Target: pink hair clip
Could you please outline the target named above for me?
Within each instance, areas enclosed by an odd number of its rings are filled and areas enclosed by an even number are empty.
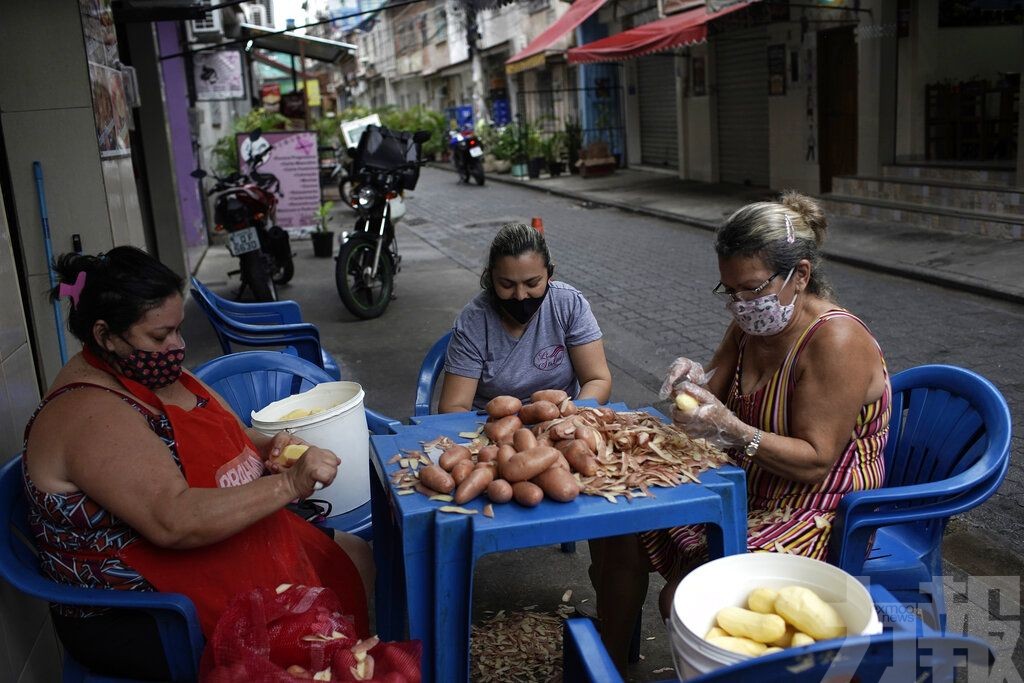
[[[77,308],[81,293],[84,287],[86,279],[86,273],[84,270],[79,272],[74,283],[70,285],[65,283],[60,284],[58,292],[60,297],[69,296],[73,307]]]
[[[787,243],[793,243],[795,240],[795,230],[791,219],[788,214],[784,214],[784,218],[785,222],[787,235],[786,239]]]

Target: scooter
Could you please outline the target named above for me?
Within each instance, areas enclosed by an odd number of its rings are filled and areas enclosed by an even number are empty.
[[[405,213],[403,191],[415,189],[419,174],[421,145],[431,136],[426,130],[413,133],[394,131],[371,124],[363,133],[357,148],[351,148],[353,189],[350,204],[359,213],[352,233],[343,234],[335,272],[336,287],[343,304],[354,315],[363,319],[377,318],[384,313],[393,297],[395,275],[400,269],[401,260],[394,225]]]
[[[485,179],[483,164],[483,157],[484,153],[482,144],[471,129],[466,128],[461,131],[449,131],[449,142],[453,163],[461,181],[468,184],[471,175],[479,186],[484,185]]]
[[[273,301],[277,299],[276,286],[290,281],[295,273],[288,232],[275,223],[278,196],[269,189],[278,181],[273,175],[255,172],[255,167],[271,148],[268,144],[263,151],[257,152],[249,159],[252,177],[236,173],[223,177],[211,174],[217,183],[207,194],[214,197],[214,213],[215,231],[228,231],[228,248],[231,254],[239,259],[239,270],[228,274],[240,273],[241,281],[238,296],[248,287],[257,301]],[[199,169],[190,175],[201,180],[208,175],[206,171]]]

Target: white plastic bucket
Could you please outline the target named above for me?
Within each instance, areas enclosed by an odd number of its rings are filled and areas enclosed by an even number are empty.
[[[882,627],[867,589],[854,577],[841,569],[818,560],[782,553],[749,553],[721,558],[700,566],[685,577],[678,586],[673,601],[671,616],[666,622],[676,670],[683,681],[748,658],[708,643],[702,638],[715,623],[715,616],[720,609],[729,606],[746,606],[746,598],[753,589],[759,587],[780,588],[793,585],[809,588],[834,607],[843,619],[850,635],[882,633]]]
[[[319,384],[308,391],[275,402],[251,414],[252,426],[262,433],[272,435],[285,429],[311,444],[334,452],[341,460],[337,476],[331,485],[315,493],[311,498],[329,501],[331,505],[330,516],[342,514],[365,504],[369,499],[369,437],[363,402],[364,392],[359,384],[352,382],[329,382]],[[299,408],[323,411],[298,419],[282,420],[283,416]]]

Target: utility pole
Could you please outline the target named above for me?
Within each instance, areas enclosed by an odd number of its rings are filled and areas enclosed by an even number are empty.
[[[484,101],[483,67],[480,57],[478,44],[481,37],[478,26],[478,15],[475,6],[471,3],[465,4],[467,40],[468,50],[471,62],[471,77],[472,85],[471,92],[474,122],[474,127],[484,120],[486,116]]]

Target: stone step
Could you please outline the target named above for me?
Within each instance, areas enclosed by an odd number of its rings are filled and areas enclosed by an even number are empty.
[[[849,216],[875,221],[895,223],[907,223],[941,231],[972,234],[1014,240],[1024,239],[1024,217],[1010,217],[1004,214],[996,214],[945,207],[940,207],[885,200],[846,196],[833,193],[821,196],[824,210],[834,215]]]
[[[1004,214],[1013,219],[1024,219],[1024,188],[1014,188],[984,183],[964,183],[934,179],[920,179],[880,176],[847,176],[833,178],[833,192],[840,196],[857,197],[965,210],[993,214]]]
[[[978,168],[953,164],[947,165],[908,165],[900,164],[883,166],[882,175],[891,177],[942,180],[965,183],[986,183],[1009,187],[1015,186],[1016,174],[1012,168]]]

